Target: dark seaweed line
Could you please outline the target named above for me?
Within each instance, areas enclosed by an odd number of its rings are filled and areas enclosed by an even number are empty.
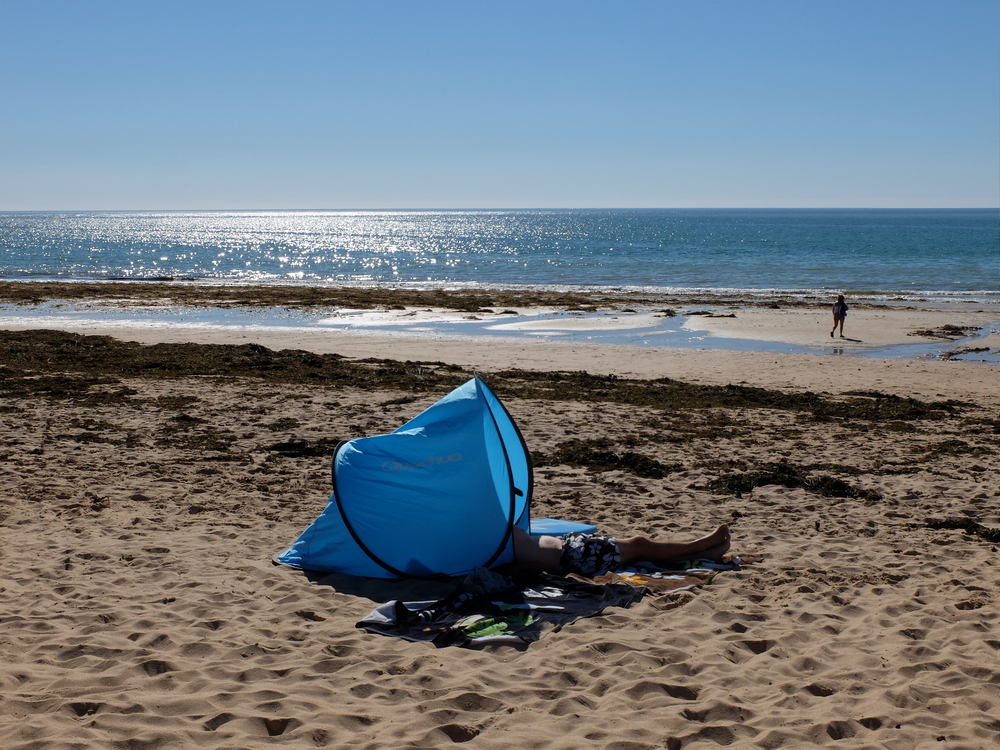
[[[717,305],[722,302],[744,306],[799,307],[826,305],[826,300],[811,302],[787,299],[778,295],[773,299],[708,294],[688,295],[672,295],[613,292],[609,291],[563,292],[526,289],[454,290],[411,290],[373,286],[359,287],[299,287],[189,284],[184,282],[146,281],[59,282],[25,283],[0,280],[0,303],[34,305],[57,300],[109,300],[118,304],[169,303],[175,305],[228,308],[282,307],[289,309],[317,308],[396,309],[432,307],[470,312],[496,312],[495,308],[535,306],[549,306],[591,311],[601,308],[648,305],[681,304]]]
[[[790,488],[801,488],[818,495],[839,498],[861,499],[868,503],[879,502],[882,498],[881,493],[856,487],[842,480],[826,475],[809,475],[807,467],[795,466],[785,461],[763,465],[756,471],[725,475],[709,482],[708,489],[717,494],[732,494],[739,498],[759,486],[778,485]]]
[[[374,358],[350,360],[336,354],[320,354],[299,350],[274,351],[256,344],[228,345],[186,343],[145,345],[104,336],[88,336],[57,331],[39,330],[17,332],[0,330],[0,391],[56,397],[79,397],[81,386],[117,383],[122,378],[178,378],[196,376],[257,379],[266,382],[422,392],[455,387],[473,375],[460,367],[439,362],[416,362]],[[970,404],[957,401],[929,402],[874,392],[837,399],[813,393],[792,393],[740,385],[713,386],[692,384],[670,379],[639,380],[577,372],[542,372],[512,369],[489,374],[486,379],[499,396],[529,399],[617,403],[669,412],[687,409],[772,409],[807,413],[817,420],[844,420],[899,421],[937,419],[955,415]],[[72,372],[84,377],[68,377]]]
[[[923,525],[927,528],[936,529],[941,529],[964,530],[967,534],[978,536],[990,543],[1000,543],[1000,529],[983,526],[977,519],[970,517],[961,517],[941,520],[928,521]]]

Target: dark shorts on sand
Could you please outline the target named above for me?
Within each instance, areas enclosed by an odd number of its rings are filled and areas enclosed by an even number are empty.
[[[620,550],[616,539],[611,537],[578,533],[571,533],[561,537],[563,544],[562,554],[560,560],[560,573],[574,573],[587,577],[600,575],[618,566],[620,562]]]

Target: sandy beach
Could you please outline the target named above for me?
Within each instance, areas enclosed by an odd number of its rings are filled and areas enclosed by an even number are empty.
[[[763,351],[610,346],[521,338],[479,340],[355,330],[303,332],[87,327],[59,333],[21,324],[0,332],[0,566],[0,725],[11,748],[447,747],[642,750],[657,748],[994,748],[1000,741],[1000,563],[1000,366],[963,361],[852,356],[868,347],[901,345],[996,321],[996,311],[927,305],[906,310],[858,304],[850,314],[842,354],[786,354]],[[755,560],[695,591],[656,596],[549,633],[527,648],[445,649],[366,633],[355,625],[381,601],[440,596],[448,585],[315,576],[271,563],[324,508],[330,491],[329,451],[338,440],[391,431],[480,370],[516,419],[536,460],[533,516],[590,522],[606,534],[688,538],[729,522],[735,554]],[[706,334],[828,347],[830,312],[820,300],[796,307],[734,304],[732,315],[698,320]],[[644,455],[669,469],[659,479],[557,459],[570,441]],[[802,481],[773,484],[778,473]],[[996,334],[976,345],[997,347]]]
[[[0,700],[0,750],[804,750],[1000,750],[1000,7],[1000,2],[341,2],[97,2],[0,3]]]

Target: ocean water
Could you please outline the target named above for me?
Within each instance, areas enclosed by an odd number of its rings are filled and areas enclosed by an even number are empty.
[[[207,282],[318,284],[386,284],[422,287],[505,286],[553,288],[598,287],[671,291],[820,293],[831,290],[889,296],[932,295],[950,299],[996,298],[1000,293],[1000,212],[991,210],[746,210],[608,210],[93,212],[0,213],[0,278],[29,280],[173,278]]]

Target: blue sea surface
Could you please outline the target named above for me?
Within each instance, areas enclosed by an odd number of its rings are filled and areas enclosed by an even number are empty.
[[[986,209],[952,210],[606,210],[102,212],[0,213],[0,278],[32,280],[59,279],[189,279],[194,281],[311,284],[377,284],[434,287],[488,286],[558,288],[587,287],[673,291],[815,292],[825,290],[882,294],[929,294],[952,298],[996,296],[1000,287],[1000,211]]]

